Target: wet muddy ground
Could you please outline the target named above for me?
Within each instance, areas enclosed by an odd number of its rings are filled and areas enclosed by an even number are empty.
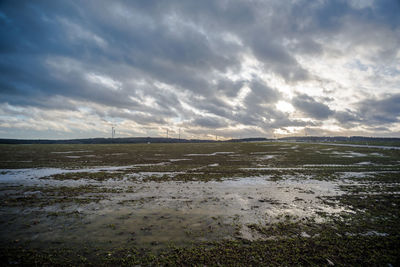
[[[281,143],[206,143],[200,144],[73,145],[2,145],[0,155],[0,231],[1,261],[7,265],[39,264],[84,265],[166,265],[211,265],[215,264],[252,265],[266,264],[273,265],[331,265],[362,264],[399,265],[400,225],[399,221],[400,209],[400,150],[395,147],[340,146],[323,144]]]

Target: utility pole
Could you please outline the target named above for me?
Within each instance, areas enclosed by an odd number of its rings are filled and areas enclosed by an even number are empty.
[[[169,138],[168,133],[168,129],[166,130],[167,136],[166,134],[167,140]]]
[[[112,126],[112,138],[114,138],[115,134],[115,128],[116,127]]]
[[[181,138],[181,128],[179,128],[179,141]]]

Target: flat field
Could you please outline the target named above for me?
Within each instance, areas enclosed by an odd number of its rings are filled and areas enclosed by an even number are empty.
[[[146,265],[335,265],[367,265],[400,266],[400,147],[341,146],[326,144],[254,142],[248,143],[67,145],[0,145],[0,259],[3,265]]]

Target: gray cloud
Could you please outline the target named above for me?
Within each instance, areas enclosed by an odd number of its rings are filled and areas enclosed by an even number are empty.
[[[358,114],[352,111],[347,109],[346,111],[337,111],[335,114],[335,119],[343,125],[350,126],[350,127],[353,126],[357,125],[354,123],[358,123],[361,122],[361,119]]]
[[[389,125],[400,121],[400,94],[388,94],[378,97],[380,98],[367,98],[356,103],[354,111],[348,109],[344,111],[336,111],[334,115],[335,119],[339,121],[343,125],[349,127],[364,126],[372,131],[381,132],[389,129],[385,125]]]
[[[322,80],[301,58],[305,57],[322,58],[336,57],[349,58],[355,57],[332,44],[342,43],[356,51],[376,51],[371,53],[362,52],[363,60],[377,62],[372,66],[358,60],[359,65],[368,66],[374,73],[368,78],[383,84],[395,84],[400,74],[389,62],[398,61],[400,37],[393,33],[400,31],[400,4],[394,0],[382,0],[366,6],[355,6],[352,1],[297,1],[293,3],[282,1],[244,1],[238,0],[216,1],[93,1],[3,1],[0,6],[0,103],[12,108],[3,109],[3,125],[10,125],[10,118],[18,118],[18,109],[31,109],[78,112],[85,110],[101,121],[124,120],[143,125],[163,127],[169,124],[197,126],[201,128],[226,128],[227,134],[239,134],[239,130],[233,128],[240,125],[243,133],[271,134],[276,128],[291,127],[317,126],[332,116],[344,127],[350,128],[361,125],[374,128],[383,123],[388,131],[399,122],[398,92],[378,98],[369,98],[339,111],[331,110],[324,102],[335,107],[337,91],[354,88],[324,89],[330,95],[313,98],[306,94],[297,94],[292,101],[293,107],[315,120],[305,122],[277,109],[275,104],[286,97],[281,88],[264,74],[278,78],[289,87],[301,83],[317,83]],[[254,56],[257,73],[244,63]],[[51,118],[47,118],[49,125],[53,125]],[[250,88],[244,95],[243,88]]]
[[[330,116],[334,114],[334,111],[332,110],[326,105],[322,103],[318,102],[313,98],[307,95],[303,94],[298,94],[292,101],[293,105],[301,111],[312,118],[319,119],[326,119]]]
[[[400,94],[392,94],[388,95],[385,95],[380,98],[376,99],[366,99],[358,103],[358,111],[363,121],[369,124],[377,125],[381,124],[399,122],[400,120]]]
[[[213,117],[208,117],[203,116],[195,118],[191,124],[197,126],[208,128],[220,128],[228,126],[228,124],[225,120]]]

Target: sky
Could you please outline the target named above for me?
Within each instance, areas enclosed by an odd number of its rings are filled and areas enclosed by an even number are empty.
[[[347,136],[354,135],[392,137],[400,137],[400,0],[314,0],[200,0],[144,0],[130,1],[104,0],[24,1],[0,0],[0,138],[55,139],[111,137],[111,126],[116,128],[116,137],[148,136],[153,137],[177,137],[180,130],[182,138],[220,139],[252,137],[279,137],[304,135],[327,136],[338,135]]]

